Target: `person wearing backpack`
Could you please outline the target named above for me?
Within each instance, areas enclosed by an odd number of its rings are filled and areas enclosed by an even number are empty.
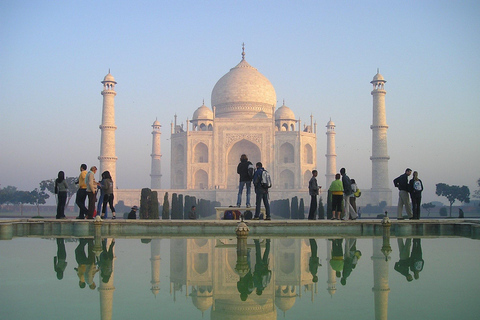
[[[409,188],[412,205],[412,212],[413,216],[412,219],[414,219],[418,220],[420,217],[420,212],[421,198],[423,189],[423,185],[422,181],[418,178],[418,172],[414,170],[413,174],[413,178],[409,181]]]
[[[250,206],[251,182],[255,171],[252,163],[248,159],[247,154],[242,154],[240,158],[240,162],[237,167],[237,172],[240,178],[238,195],[236,204],[239,208],[241,205],[242,193],[245,186],[246,188],[246,207],[249,208]]]
[[[256,162],[256,170],[253,177],[253,181],[255,189],[256,197],[256,207],[255,214],[253,220],[259,220],[261,202],[263,201],[265,208],[266,215],[265,220],[271,220],[269,203],[268,196],[268,190],[271,186],[271,181],[269,173],[263,167],[262,162]]]
[[[346,169],[345,168],[341,168],[340,173],[342,177],[343,191],[344,206],[345,214],[344,220],[348,220],[350,219],[354,220],[358,217],[357,216],[356,212],[351,207],[350,203],[350,199],[353,195],[353,193],[351,185],[351,180],[346,173]]]

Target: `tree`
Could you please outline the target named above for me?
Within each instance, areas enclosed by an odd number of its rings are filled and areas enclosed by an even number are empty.
[[[292,198],[291,205],[291,219],[299,219],[298,201],[298,197],[296,196]]]
[[[76,194],[78,187],[74,182],[78,179],[75,177],[66,177],[65,179],[68,185],[67,198],[66,206],[67,208],[72,197]],[[55,187],[55,180],[57,179],[50,179],[48,180],[42,180],[40,183],[40,191],[44,192],[46,190],[52,194],[52,195],[55,194],[54,185]]]
[[[16,196],[15,196],[17,192],[17,188],[13,186],[8,186],[1,189],[0,190],[0,205],[3,204],[9,204],[7,203],[14,204],[18,204],[18,202],[16,200]]]
[[[475,198],[479,199],[480,197],[480,189],[478,189],[479,190],[475,190],[473,196],[473,198]],[[480,177],[477,181],[477,184],[479,188],[480,188]]]
[[[427,217],[428,215],[429,217],[430,211],[430,210],[434,208],[436,206],[431,202],[427,203],[422,204],[422,208],[426,210],[428,213]]]
[[[28,193],[30,194],[25,194],[25,202],[23,203],[35,204],[37,208],[37,215],[40,216],[39,209],[39,205],[47,203],[46,202],[46,198],[47,200],[50,196],[48,194],[43,191],[38,189],[39,188],[36,188],[32,191]]]
[[[305,219],[305,213],[304,204],[304,200],[302,197],[300,200],[299,207],[298,212],[299,210],[299,219]]]
[[[170,218],[170,212],[168,196],[168,192],[165,192],[163,205],[162,208],[162,219],[165,220],[169,220]]]
[[[447,198],[450,204],[450,218],[452,213],[452,207],[453,203],[457,200],[463,203],[470,203],[470,192],[468,186],[462,186],[462,187],[454,185],[451,186],[444,183],[437,183],[436,186],[436,195],[443,196]]]

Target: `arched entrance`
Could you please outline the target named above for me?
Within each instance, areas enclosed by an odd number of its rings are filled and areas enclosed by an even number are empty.
[[[243,139],[233,145],[228,154],[227,159],[227,188],[238,188],[239,178],[237,171],[237,167],[240,161],[240,157],[242,154],[246,154],[249,160],[255,165],[255,163],[261,161],[261,153],[259,147],[255,144],[250,141]]]

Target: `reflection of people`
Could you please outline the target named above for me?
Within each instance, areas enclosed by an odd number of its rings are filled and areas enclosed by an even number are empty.
[[[318,282],[318,278],[317,274],[318,268],[321,264],[318,257],[317,252],[318,247],[315,239],[309,239],[310,246],[311,250],[311,256],[309,260],[309,270],[312,275],[312,280],[314,283]]]
[[[348,277],[356,266],[361,256],[362,255],[360,251],[356,249],[356,239],[351,238],[347,238],[345,242],[345,243],[344,265],[342,274],[341,283],[342,285],[346,285],[346,281]]]
[[[88,253],[86,262],[85,273],[85,281],[91,290],[94,290],[96,287],[96,283],[95,285],[94,278],[95,274],[99,271],[95,263],[95,255],[93,251],[94,242],[92,238],[87,240],[88,248]]]
[[[85,239],[81,238],[75,250],[75,258],[78,265],[78,267],[73,269],[77,270],[77,275],[79,279],[79,287],[84,289],[86,285],[85,278],[86,264],[87,266],[88,261],[87,257],[85,253],[85,245],[87,245],[87,239]]]
[[[417,238],[415,238],[414,240],[413,238],[413,243],[411,255],[411,262],[410,269],[413,273],[413,275],[416,280],[419,279],[419,274],[423,269],[424,265],[424,261],[422,257],[421,239]]]
[[[197,219],[196,210],[196,206],[194,205],[192,205],[191,209],[188,213],[188,218],[193,220]]]
[[[332,241],[332,245],[331,256],[330,265],[335,272],[336,270],[336,277],[341,277],[341,272],[343,271],[344,261],[342,243],[343,243],[343,239],[335,239],[331,240]]]
[[[237,287],[239,294],[240,292],[240,297],[242,301],[246,301],[248,297],[253,291],[255,287],[254,284],[250,260],[250,248],[247,248],[247,253],[248,273],[241,277],[237,283]]]
[[[90,170],[87,174],[85,178],[85,180],[87,187],[86,186],[87,190],[86,189],[88,200],[88,206],[87,219],[93,219],[95,209],[96,195],[97,187],[97,183],[95,180],[95,174],[97,170],[96,166],[92,166]]]
[[[397,219],[402,220],[403,218],[402,213],[404,205],[409,218],[413,216],[410,202],[409,193],[409,189],[408,178],[412,171],[410,168],[407,168],[403,174],[393,180],[394,186],[398,188],[399,192],[399,195],[397,211]]]
[[[65,248],[64,239],[62,238],[58,238],[56,239],[57,247],[57,256],[54,257],[54,269],[56,273],[57,277],[58,281],[59,280],[63,279],[64,271],[65,270],[67,266],[66,257],[66,252]]]
[[[240,182],[239,183],[239,188],[236,205],[239,207],[241,206],[241,200],[242,196],[243,188],[246,187],[246,208],[250,207],[251,182],[253,177],[254,169],[253,164],[249,161],[246,154],[242,154],[240,158],[240,162],[237,167],[237,172],[239,175]]]
[[[412,275],[409,272],[410,265],[411,261],[410,256],[411,240],[410,238],[406,239],[404,244],[402,238],[397,238],[398,245],[399,251],[399,256],[400,260],[399,261],[395,263],[394,269],[401,274],[405,276],[407,281],[412,281],[413,279]]]
[[[416,219],[416,220],[420,219],[421,198],[423,189],[423,185],[422,181],[418,178],[418,172],[414,170],[413,174],[413,178],[410,180],[409,184],[409,188],[412,205],[412,212],[413,216],[412,219]]]
[[[257,162],[256,167],[257,169],[254,174],[253,181],[255,187],[256,199],[256,207],[255,214],[253,219],[258,221],[260,214],[260,209],[262,200],[263,201],[265,208],[266,215],[265,220],[271,220],[270,211],[268,196],[269,196],[268,192],[268,188],[264,187],[261,182],[262,182],[262,175],[265,170],[261,162]]]
[[[78,219],[84,219],[87,214],[87,209],[85,205],[85,201],[87,196],[85,178],[87,173],[86,168],[87,170],[87,165],[83,163],[80,167],[81,172],[76,182],[78,185],[79,189],[77,190],[76,197],[76,203],[79,208],[79,214],[77,218]]]
[[[268,269],[269,259],[270,243],[270,239],[266,239],[265,251],[262,259],[260,243],[258,239],[253,240],[255,244],[256,256],[255,269],[253,275],[254,286],[256,287],[256,294],[261,295],[263,291],[268,285],[271,279],[272,271]]]
[[[56,219],[65,219],[65,215],[64,212],[67,199],[68,185],[65,179],[65,176],[64,171],[60,171],[59,170],[57,179],[55,181],[55,188],[54,190],[57,195],[57,210]]]
[[[133,206],[131,209],[131,211],[129,213],[127,218],[130,219],[134,219],[138,218],[136,216],[136,212],[138,209],[138,207],[137,206]]]
[[[308,189],[309,187],[309,195],[311,196],[311,200],[309,213],[308,218],[310,220],[316,220],[317,202],[317,197],[319,194],[319,190],[321,187],[319,186],[316,178],[318,174],[318,170],[313,170],[311,180],[310,178]]]
[[[107,244],[107,239],[103,239],[105,240],[102,240],[102,251],[99,258],[100,276],[102,280],[103,283],[107,283],[109,280],[113,272],[113,259],[114,257],[113,248],[115,244],[115,239],[112,239],[112,240],[109,246],[108,251],[106,246]]]
[[[332,194],[332,216],[331,220],[340,220],[341,218],[342,207],[343,195],[343,185],[341,180],[340,179],[340,174],[337,173],[335,176],[335,180],[330,184],[329,190]]]

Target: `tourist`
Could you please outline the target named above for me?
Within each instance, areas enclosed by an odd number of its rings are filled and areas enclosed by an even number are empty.
[[[342,177],[343,191],[344,209],[345,213],[344,220],[355,219],[356,219],[356,213],[351,210],[350,209],[350,199],[353,195],[353,194],[351,186],[351,180],[346,173],[346,169],[345,168],[341,168],[340,173]]]
[[[112,212],[112,219],[116,219],[116,215],[114,206],[113,205],[114,198],[113,189],[113,183],[112,178],[109,171],[103,171],[102,176],[103,185],[102,189],[104,193],[103,198],[102,219],[105,215],[106,218],[106,212],[107,202]]]
[[[341,175],[337,173],[335,176],[335,180],[330,184],[329,190],[332,194],[332,216],[331,220],[341,220],[342,205],[343,199],[343,185],[341,180],[340,179]]]
[[[115,244],[115,239],[112,239],[112,240],[107,251],[107,239],[103,239],[102,242],[102,251],[99,258],[100,278],[101,278],[103,283],[108,283],[113,273],[113,261],[114,257],[113,248]]]
[[[355,220],[359,217],[358,216],[356,205],[356,200],[358,188],[356,184],[355,178],[350,180],[351,183],[352,195],[350,198],[350,211],[353,212],[353,216],[355,216],[356,217],[351,220]]]
[[[98,203],[97,204],[96,214],[100,214],[102,211],[102,209],[104,197],[104,173],[101,174],[101,178],[103,178],[98,182],[97,186],[98,185],[96,197]],[[101,218],[104,219],[107,215],[107,213],[106,212],[101,214]]]
[[[95,254],[93,250],[94,244],[94,240],[92,239],[87,239],[88,246],[87,247],[88,254],[87,256],[85,272],[85,281],[91,290],[94,290],[96,287],[96,283],[94,282],[95,276],[96,274],[99,270],[96,263],[96,258]]]
[[[332,241],[331,258],[329,263],[330,263],[331,268],[335,271],[337,279],[338,278],[340,278],[343,270],[344,264],[343,248],[342,246],[343,242],[343,238],[341,239],[329,239],[329,241]]]
[[[68,187],[68,185],[65,179],[65,175],[63,171],[59,171],[57,179],[55,181],[55,188],[54,190],[57,195],[57,208],[56,219],[64,219],[66,218],[64,212],[67,199]]]
[[[263,181],[264,179],[264,172],[266,172],[261,162],[256,162],[256,170],[254,174],[253,181],[255,187],[256,199],[256,207],[255,214],[253,220],[259,220],[261,203],[263,201],[265,207],[265,211],[266,215],[265,220],[271,220],[270,211],[269,201],[268,196],[268,188],[271,187],[266,184],[266,181]],[[268,173],[265,176],[269,176]]]
[[[77,184],[78,184],[79,189],[77,190],[76,197],[76,203],[79,208],[79,214],[77,218],[78,219],[84,219],[87,214],[87,208],[85,205],[85,201],[87,197],[86,188],[87,188],[85,180],[87,172],[87,165],[83,163],[80,167],[81,172],[76,183]]]
[[[87,219],[93,219],[94,217],[95,205],[96,199],[97,183],[95,180],[95,174],[97,170],[96,166],[92,166],[90,170],[87,174],[85,178],[85,180],[87,187],[88,206]]]
[[[413,240],[413,244],[410,258],[411,260],[410,270],[413,272],[413,276],[415,280],[419,280],[419,274],[423,269],[424,265],[424,261],[422,257],[422,253],[421,240],[420,238],[414,238]]]
[[[312,275],[312,282],[317,284],[318,280],[317,272],[319,266],[322,266],[319,260],[318,254],[317,251],[318,247],[316,241],[316,240],[311,238],[309,240],[311,252],[311,255],[309,259],[309,270]]]
[[[413,215],[412,219],[416,219],[416,220],[420,219],[420,214],[421,198],[423,189],[423,185],[422,181],[418,178],[418,172],[414,170],[413,174],[413,178],[410,180],[409,184],[409,188],[412,205],[412,211]]]
[[[188,213],[188,218],[192,220],[193,220],[197,219],[196,210],[196,206],[194,205],[192,205],[191,209]]]
[[[88,261],[87,257],[85,253],[85,246],[87,243],[87,239],[83,238],[80,238],[77,246],[75,250],[75,258],[78,265],[76,269],[75,267],[74,269],[77,273],[77,275],[79,279],[79,287],[84,289],[86,285],[85,278],[86,264],[87,266]]]
[[[317,202],[317,197],[319,193],[319,188],[320,190],[321,186],[318,186],[318,183],[316,178],[318,174],[318,170],[313,170],[311,179],[309,181],[309,194],[311,197],[310,207],[309,212],[308,219],[311,220],[316,220]]]
[[[253,164],[249,161],[246,154],[242,154],[240,158],[240,162],[237,167],[237,172],[239,175],[240,182],[239,183],[239,188],[236,205],[239,207],[241,206],[241,202],[243,189],[246,185],[246,207],[249,208],[250,206],[251,183],[254,173],[254,169]]]
[[[342,273],[341,284],[345,287],[347,279],[350,275],[354,268],[355,269],[358,262],[362,255],[360,251],[356,249],[356,238],[345,238],[345,243],[344,264]]]
[[[64,272],[67,266],[66,258],[67,256],[64,242],[64,238],[58,238],[56,239],[57,245],[57,256],[54,257],[54,269],[56,273],[58,281],[59,280],[63,279]]]
[[[138,207],[137,206],[133,206],[131,209],[131,210],[128,215],[127,219],[134,219],[138,218],[136,216],[136,212],[138,209]]]
[[[399,192],[399,195],[397,211],[397,219],[402,220],[403,218],[402,213],[404,205],[406,210],[409,219],[413,217],[410,201],[409,192],[408,175],[409,177],[412,172],[411,168],[407,168],[403,174],[393,180],[394,186],[398,188]]]

